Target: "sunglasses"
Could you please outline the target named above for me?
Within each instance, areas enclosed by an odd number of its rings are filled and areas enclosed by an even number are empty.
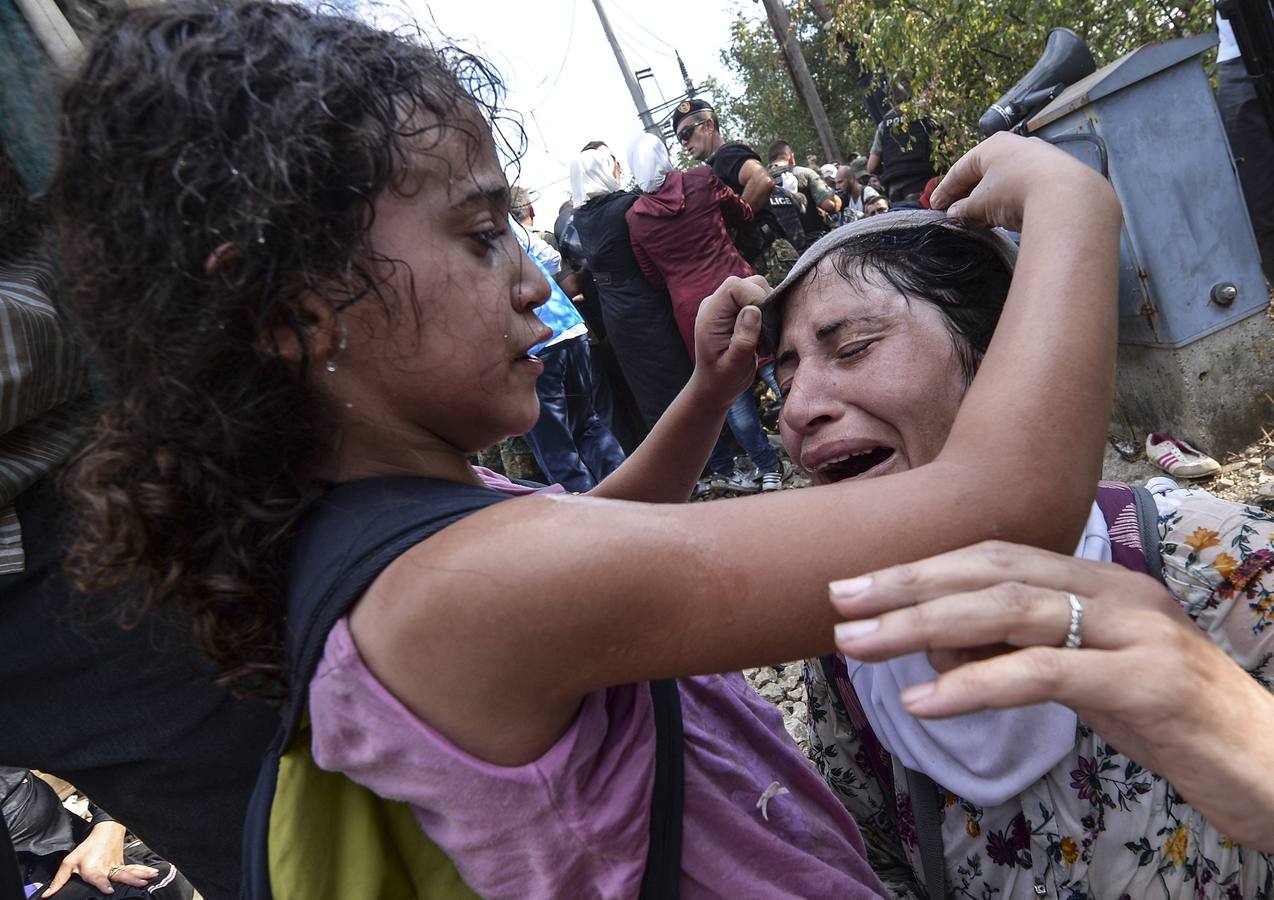
[[[678,131],[676,135],[680,143],[684,143],[688,141],[696,129],[707,123],[707,118],[687,126]]]

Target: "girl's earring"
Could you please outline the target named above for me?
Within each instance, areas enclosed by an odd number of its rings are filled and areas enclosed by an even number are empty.
[[[329,374],[337,372],[337,366],[335,362],[335,357],[345,350],[347,346],[347,333],[343,320],[340,323],[340,333],[335,353],[329,358],[324,367]]]

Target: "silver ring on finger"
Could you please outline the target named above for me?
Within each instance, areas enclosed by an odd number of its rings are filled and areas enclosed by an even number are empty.
[[[1082,647],[1081,629],[1083,616],[1083,606],[1081,600],[1073,593],[1066,591],[1065,595],[1070,605],[1070,619],[1067,634],[1063,646],[1069,649],[1078,649]]]

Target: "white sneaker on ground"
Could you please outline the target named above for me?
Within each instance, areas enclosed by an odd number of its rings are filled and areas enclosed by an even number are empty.
[[[761,477],[761,490],[764,492],[775,491],[781,489],[783,481],[782,472],[764,472]]]
[[[759,484],[752,478],[737,471],[726,474],[715,474],[711,477],[710,484],[713,490],[730,493],[750,494],[758,492],[761,488]]]
[[[1185,442],[1174,438],[1162,432],[1155,432],[1148,435],[1146,442],[1146,451],[1148,459],[1154,464],[1172,476],[1186,478],[1205,478],[1216,474],[1221,468],[1220,464],[1214,459]]]

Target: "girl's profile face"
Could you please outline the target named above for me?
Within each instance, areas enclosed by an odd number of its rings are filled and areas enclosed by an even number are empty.
[[[523,252],[508,228],[509,188],[484,123],[469,124],[483,130],[480,148],[455,131],[429,150],[407,154],[408,166],[399,186],[385,191],[375,202],[375,218],[366,238],[373,251],[395,262],[374,264],[385,281],[386,304],[364,299],[341,314],[347,322],[347,345],[328,381],[347,433],[372,424],[378,436],[390,433],[407,447],[441,442],[466,454],[531,428],[539,415],[534,383],[544,367],[527,352],[551,333],[533,312],[550,295],[546,278]]]
[[[776,356],[777,376],[785,398],[779,428],[786,452],[806,470],[816,485],[894,473],[931,462],[942,448],[965,392],[964,376],[942,313],[931,303],[906,297],[870,272],[862,288],[851,288],[826,260],[785,302],[781,336]]]

